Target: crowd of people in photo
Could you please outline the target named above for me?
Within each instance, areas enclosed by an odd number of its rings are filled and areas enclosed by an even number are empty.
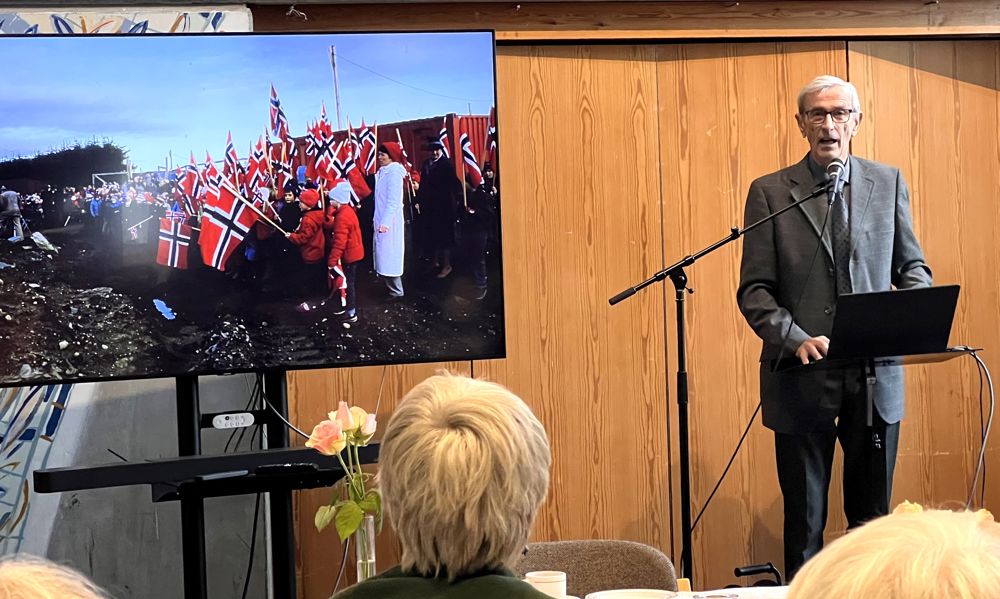
[[[23,195],[12,189],[8,189],[4,186],[0,186],[0,239],[5,239],[13,244],[24,240],[26,231],[30,231],[39,227],[44,214],[43,201],[41,195],[37,193]]]
[[[460,302],[482,301],[487,295],[487,254],[498,233],[499,190],[492,164],[484,163],[482,184],[460,181],[453,161],[445,155],[442,143],[431,139],[425,146],[432,156],[418,169],[411,167],[399,142],[381,143],[376,152],[377,171],[365,177],[372,194],[360,198],[347,180],[338,180],[330,190],[305,176],[304,167],[279,190],[268,184],[246,192],[257,211],[270,218],[259,218],[218,273],[268,292],[290,296],[300,312],[327,311],[350,323],[358,321],[356,283],[365,265],[385,283],[384,302],[398,301],[405,296],[404,271],[420,266],[417,273],[405,272],[407,279],[425,276],[429,279],[463,278],[462,284],[453,287]],[[64,187],[54,200],[64,216],[61,226],[78,225],[102,242],[127,252],[155,256],[162,219],[174,219],[193,228],[186,258],[188,268],[205,268],[198,247],[200,216],[185,205],[178,172],[160,172],[137,175],[124,181],[109,181],[78,187]],[[11,191],[3,191],[2,222],[11,224],[9,237],[24,237],[19,223],[33,220],[25,213],[37,203]],[[462,259],[453,264],[452,253],[459,248]],[[20,221],[8,216],[19,210]]]

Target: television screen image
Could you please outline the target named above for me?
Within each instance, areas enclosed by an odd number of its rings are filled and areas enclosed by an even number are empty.
[[[269,34],[106,36],[0,36],[6,83],[0,101],[0,386],[503,357],[505,353],[493,32]]]

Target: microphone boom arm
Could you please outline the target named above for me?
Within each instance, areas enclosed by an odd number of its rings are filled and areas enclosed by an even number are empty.
[[[828,182],[824,182],[824,184],[805,197],[741,229],[737,227],[731,228],[730,234],[709,246],[693,254],[686,256],[677,262],[656,273],[647,279],[617,294],[609,299],[609,304],[613,306],[655,282],[661,281],[668,277],[683,275],[683,269],[693,264],[702,257],[738,239],[748,232],[811,199],[815,198],[828,191]]]

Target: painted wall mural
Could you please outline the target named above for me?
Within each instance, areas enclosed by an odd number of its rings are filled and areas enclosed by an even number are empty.
[[[52,444],[70,397],[71,385],[42,386],[0,389],[0,554],[14,553],[18,551],[24,539],[24,526],[30,506],[29,477],[34,470],[45,468],[52,448]]]
[[[205,10],[180,12],[175,9],[124,9],[104,8],[91,11],[37,11],[27,10],[7,12],[0,12],[0,34],[86,34],[119,33],[133,34],[142,33],[210,33],[228,31],[251,31],[251,14],[247,9],[225,10]]]

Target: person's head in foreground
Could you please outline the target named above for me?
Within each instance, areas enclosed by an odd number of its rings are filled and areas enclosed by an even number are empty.
[[[414,387],[403,399],[388,423],[381,445],[379,478],[386,512],[402,546],[401,570],[427,577],[444,577],[453,580],[513,565],[524,548],[537,511],[546,495],[549,480],[550,448],[544,428],[522,400],[500,384],[445,374],[431,377]]]
[[[854,598],[877,599],[992,599],[1000,597],[1000,526],[988,511],[964,512],[925,509],[905,501],[890,515],[876,519],[836,540],[805,564],[791,583],[788,599],[831,599]]]
[[[104,599],[108,598],[100,589],[81,574],[71,569],[41,558],[25,555],[12,555],[0,558],[0,599]]]

